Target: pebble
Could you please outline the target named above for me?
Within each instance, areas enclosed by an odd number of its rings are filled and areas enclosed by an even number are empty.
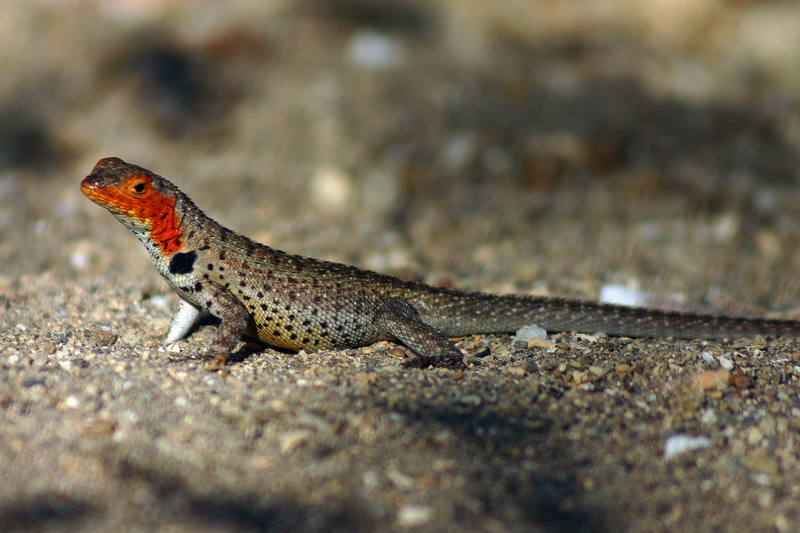
[[[311,176],[309,193],[311,203],[316,207],[324,211],[337,213],[343,211],[349,204],[353,191],[352,176],[338,167],[330,165],[318,167]]]
[[[728,385],[730,378],[730,371],[723,369],[721,370],[702,372],[694,375],[692,379],[695,388],[705,391],[710,391],[726,387]]]
[[[512,376],[521,377],[525,376],[527,374],[527,370],[523,367],[517,366],[509,366],[504,368],[504,371]]]
[[[632,368],[630,365],[623,363],[624,364],[619,364],[615,366],[615,371],[620,374],[626,374],[631,372]]]
[[[719,357],[718,355],[718,360],[722,368],[729,371],[733,369],[734,366],[731,360],[725,355],[720,355]]]
[[[555,348],[557,346],[554,342],[544,339],[534,338],[529,340],[527,344],[527,348],[538,348],[548,350]]]
[[[389,468],[386,472],[387,477],[398,489],[403,490],[411,490],[416,484],[414,478],[397,470],[393,468]]]
[[[598,298],[600,302],[604,303],[627,306],[643,306],[647,304],[647,297],[642,292],[628,287],[624,285],[610,284],[602,287]]]
[[[772,457],[768,456],[763,450],[758,449],[748,454],[748,461],[752,468],[757,471],[772,476],[778,475],[780,470],[778,462]]]
[[[590,365],[587,370],[597,377],[600,378],[604,377],[608,372],[610,370],[596,365]]]
[[[94,438],[99,438],[105,436],[112,435],[116,429],[114,423],[105,419],[97,419],[84,426],[82,433],[85,435]]]
[[[755,427],[750,427],[747,431],[747,441],[749,445],[755,445],[761,442],[764,438],[764,434],[759,428]]]
[[[677,456],[687,452],[704,448],[711,446],[712,442],[710,438],[703,436],[698,436],[694,437],[682,434],[677,434],[667,438],[664,445],[664,459],[670,460]]]
[[[400,41],[385,34],[370,30],[362,30],[353,34],[347,45],[347,57],[350,62],[362,68],[377,70],[382,70],[397,67],[405,61],[405,50]]]
[[[99,346],[110,346],[114,344],[117,339],[117,335],[107,331],[101,330],[95,330],[92,334],[92,340]]]
[[[419,527],[428,523],[432,520],[434,515],[432,507],[418,504],[407,504],[398,509],[397,522],[400,527],[407,528]]]
[[[314,431],[310,429],[299,429],[282,434],[278,438],[280,455],[289,455],[301,447],[304,446],[310,442],[314,435]]]
[[[529,347],[531,341],[535,339],[540,340],[547,340],[547,332],[542,328],[536,325],[528,325],[522,327],[517,330],[513,344],[516,346],[522,346]]]

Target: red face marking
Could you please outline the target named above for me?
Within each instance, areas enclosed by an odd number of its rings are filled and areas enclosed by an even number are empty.
[[[149,228],[149,234],[165,255],[169,256],[184,249],[181,229],[175,213],[175,199],[164,195],[153,186],[152,177],[142,174],[130,174],[111,184],[93,181],[89,175],[81,184],[81,191],[94,202],[108,209],[118,216],[135,220]]]

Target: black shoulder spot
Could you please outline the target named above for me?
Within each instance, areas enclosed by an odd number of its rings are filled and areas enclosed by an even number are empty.
[[[195,262],[197,258],[197,254],[193,251],[187,253],[179,252],[173,255],[169,264],[169,272],[172,274],[186,274],[192,271]]]

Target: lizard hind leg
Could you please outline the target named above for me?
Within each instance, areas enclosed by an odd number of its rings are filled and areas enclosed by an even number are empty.
[[[388,337],[395,339],[409,348],[415,353],[416,357],[408,361],[405,366],[423,368],[430,366],[463,366],[463,355],[444,334],[422,321],[413,306],[404,300],[392,299],[383,303],[375,315],[375,324],[381,333]]]

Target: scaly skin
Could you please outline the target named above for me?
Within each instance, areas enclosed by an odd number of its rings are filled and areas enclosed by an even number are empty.
[[[81,191],[94,202],[107,209],[143,242],[160,274],[182,299],[165,341],[173,342],[184,336],[204,311],[221,319],[210,353],[209,369],[220,369],[244,333],[277,347],[310,351],[363,346],[382,340],[396,340],[408,346],[417,356],[412,365],[459,365],[463,355],[447,338],[471,334],[512,332],[524,325],[537,324],[547,330],[593,332],[642,337],[719,338],[765,335],[800,336],[800,322],[686,313],[601,304],[582,300],[458,291],[405,281],[352,266],[289,254],[257,243],[230,230],[210,219],[171,182],[145,169],[114,158],[101,159],[81,184]]]

